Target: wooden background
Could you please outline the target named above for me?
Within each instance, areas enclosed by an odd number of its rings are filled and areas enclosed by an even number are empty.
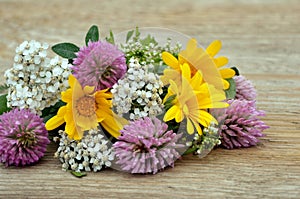
[[[197,38],[206,46],[215,39],[223,40],[222,54],[230,57],[230,64],[238,66],[243,74],[253,81],[258,91],[258,107],[267,111],[266,123],[272,127],[267,132],[262,144],[254,148],[238,150],[216,149],[203,159],[188,155],[176,163],[175,168],[166,170],[155,175],[132,175],[108,169],[99,173],[91,173],[79,180],[66,172],[61,171],[61,166],[58,160],[53,158],[55,145],[51,144],[46,155],[39,164],[21,169],[0,167],[0,198],[300,198],[300,49],[300,0],[281,0],[252,1],[226,0],[200,1],[176,0],[168,1],[150,0],[90,1],[56,0],[48,1],[22,0],[0,0],[0,56],[1,82],[3,82],[3,72],[12,66],[15,47],[24,40],[34,39],[52,44],[67,41],[83,46],[85,33],[92,24],[100,26],[102,38],[112,29],[115,33],[136,27],[161,27],[170,28]]]

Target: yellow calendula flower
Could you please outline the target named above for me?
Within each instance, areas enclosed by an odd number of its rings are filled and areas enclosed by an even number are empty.
[[[187,44],[186,49],[181,51],[178,56],[178,59],[174,57],[171,53],[167,52],[162,52],[162,59],[167,65],[171,67],[171,69],[165,69],[164,74],[161,79],[164,84],[168,84],[169,77],[175,77],[175,81],[179,79],[178,72],[181,73],[181,66],[186,62],[190,68],[192,77],[198,70],[202,75],[204,81],[215,86],[218,89],[229,89],[229,83],[225,79],[229,78],[234,76],[235,74],[234,70],[230,69],[220,69],[218,68],[228,63],[228,59],[224,57],[213,58],[220,49],[219,42],[212,43],[206,50],[197,46],[197,41],[191,38]]]
[[[169,81],[170,85],[168,89],[168,92],[164,99],[164,103],[168,100],[171,95],[176,97],[171,101],[172,105],[164,115],[164,120],[165,122],[169,121],[173,119],[178,123],[182,122],[185,118],[187,121],[187,131],[189,134],[193,134],[195,129],[200,134],[202,134],[202,130],[200,126],[208,127],[211,122],[217,123],[216,119],[208,112],[208,108],[224,108],[228,106],[228,104],[222,101],[226,99],[226,97],[223,91],[215,88],[215,87],[203,81],[201,73],[197,72],[192,76],[190,68],[187,62],[181,65],[181,77],[179,81],[173,81],[171,78]]]
[[[229,83],[226,79],[232,78],[235,74],[235,72],[233,69],[229,68],[222,68],[221,70],[221,67],[226,65],[228,62],[228,58],[223,56],[218,56],[220,57],[215,58],[215,56],[220,50],[222,46],[222,45],[221,41],[217,40],[215,40],[206,48],[206,52],[212,57],[215,64],[219,70],[219,71],[221,75],[224,87],[225,90],[229,88],[230,84]]]
[[[80,140],[83,136],[84,131],[92,129],[97,128],[99,122],[113,137],[118,137],[120,134],[119,130],[122,129],[122,125],[116,118],[114,114],[111,109],[112,105],[111,100],[112,94],[106,91],[109,89],[106,89],[94,92],[94,87],[84,86],[86,87],[82,88],[77,79],[72,75],[70,75],[68,80],[71,88],[67,89],[66,91],[62,92],[62,101],[66,103],[66,105],[61,107],[58,111],[57,115],[48,120],[46,124],[46,130],[52,130],[58,127],[64,123],[66,123],[65,130],[68,135],[70,139]]]

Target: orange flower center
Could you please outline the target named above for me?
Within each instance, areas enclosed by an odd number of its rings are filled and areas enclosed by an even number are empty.
[[[80,115],[87,117],[94,115],[96,110],[96,103],[94,97],[90,96],[84,96],[80,98],[76,101],[76,109]]]

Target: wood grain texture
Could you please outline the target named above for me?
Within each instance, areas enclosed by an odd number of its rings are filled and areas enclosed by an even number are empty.
[[[261,145],[253,148],[238,150],[216,149],[203,159],[192,156],[187,156],[176,162],[176,166],[154,175],[132,175],[108,169],[98,173],[91,173],[79,180],[66,172],[61,171],[61,166],[58,160],[52,157],[56,148],[55,144],[51,144],[45,157],[36,165],[21,169],[0,167],[0,198],[205,198],[300,198],[300,42],[300,1],[293,0],[241,1],[237,0],[227,1],[216,0],[207,2],[203,1],[173,0],[175,1],[141,0],[101,1],[65,0],[40,1],[28,0],[21,1],[13,0],[0,0],[0,64],[1,80],[4,71],[11,66],[15,47],[24,40],[34,39],[52,44],[68,41],[83,46],[85,33],[92,24],[99,24],[101,32],[103,38],[111,29],[115,32],[122,31],[135,27],[161,27],[170,28],[197,38],[206,46],[214,39],[220,39],[223,43],[221,54],[228,56],[232,65],[237,65],[243,74],[253,81],[258,91],[258,107],[267,111],[266,123],[272,127],[265,131],[266,135]]]

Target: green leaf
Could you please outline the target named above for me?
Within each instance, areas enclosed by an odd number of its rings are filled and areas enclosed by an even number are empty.
[[[240,75],[239,71],[237,67],[234,66],[230,68],[233,69],[235,72],[237,77],[238,76]]]
[[[234,99],[236,94],[236,84],[233,78],[228,78],[230,79],[225,79],[230,83],[230,87],[226,90],[225,89],[226,98],[229,99]]]
[[[97,26],[95,25],[93,25],[89,30],[86,35],[85,40],[85,41],[86,44],[87,46],[89,41],[94,42],[98,41],[99,39],[99,31]]]
[[[132,36],[134,32],[134,30],[132,30],[128,32],[126,38],[126,43],[129,41]]]
[[[70,171],[70,173],[76,177],[80,178],[85,176],[88,175],[84,172],[80,172]]]
[[[3,114],[3,113],[8,111],[12,109],[10,108],[8,108],[7,105],[7,99],[6,98],[7,94],[3,95],[1,95],[0,98],[0,115]]]
[[[110,36],[108,37],[106,37],[106,41],[112,44],[115,44],[114,37],[112,30],[110,30]]]
[[[52,50],[57,54],[62,57],[68,59],[72,59],[76,58],[76,57],[75,53],[79,51],[81,49],[75,45],[71,43],[60,43],[58,44],[57,44],[53,46],[52,45]]]

